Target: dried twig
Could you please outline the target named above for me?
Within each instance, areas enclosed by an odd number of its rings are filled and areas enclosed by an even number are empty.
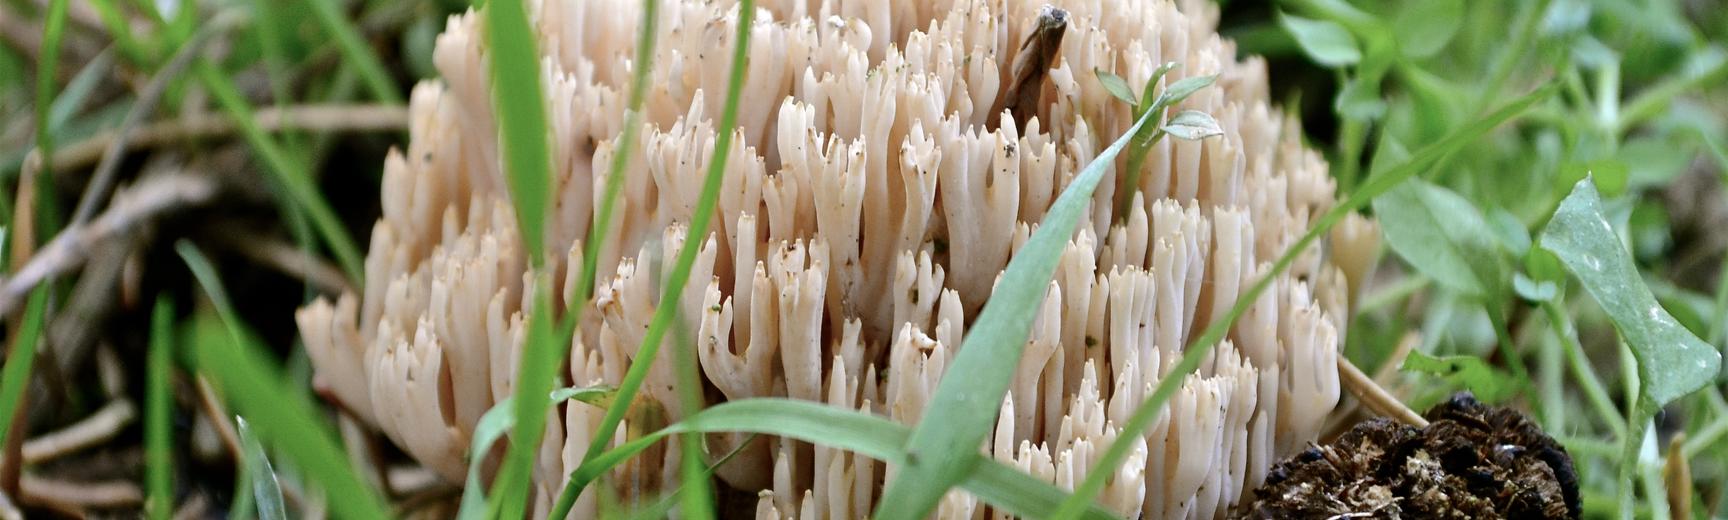
[[[193,493],[190,497],[181,503],[172,516],[173,520],[193,520],[206,518],[210,517],[209,510],[211,506],[209,497],[202,493]]]
[[[230,419],[232,417],[217,398],[213,388],[207,378],[197,375],[195,385],[199,399],[199,405],[232,457],[236,461],[244,460],[244,453],[237,433]]]
[[[1341,383],[1369,409],[1404,423],[1418,427],[1427,427],[1428,421],[1406,406],[1365,374],[1344,356],[1338,356],[1337,362]]]
[[[8,494],[4,492],[0,492],[0,520],[23,520],[23,514]]]
[[[408,116],[406,107],[369,104],[344,105],[338,103],[262,108],[256,112],[256,121],[265,132],[288,130],[313,131],[398,131],[406,128]],[[127,137],[128,145],[135,148],[148,148],[184,140],[232,134],[237,128],[233,120],[222,114],[205,113],[152,123],[137,129]],[[105,131],[82,141],[63,147],[55,153],[53,164],[57,172],[68,172],[90,164],[101,158],[105,150],[119,135],[113,131]]]
[[[224,228],[207,236],[219,244],[253,261],[287,275],[303,280],[321,293],[335,295],[356,291],[340,269],[308,251],[290,243],[271,237],[250,236],[242,233],[232,233]]]
[[[23,445],[22,456],[26,465],[33,465],[92,447],[111,439],[136,418],[137,414],[136,408],[129,399],[117,399],[110,402],[102,408],[84,419],[65,428],[28,441]]]
[[[117,196],[110,208],[95,220],[85,225],[66,229],[55,237],[11,277],[0,283],[0,317],[12,313],[23,297],[44,280],[70,272],[89,260],[88,253],[95,245],[132,232],[136,227],[155,218],[162,213],[187,206],[206,203],[214,197],[216,190],[215,182],[207,176],[187,174],[175,174],[147,178],[125,193]]]
[[[11,265],[15,268],[28,262],[35,252],[36,246],[35,228],[36,208],[36,184],[43,157],[38,150],[32,150],[24,160],[15,195],[11,225],[8,229],[8,238],[11,242]],[[0,313],[1,317],[9,313]]]
[[[1671,440],[1663,470],[1666,494],[1670,518],[1677,520],[1692,520],[1692,510],[1693,484],[1689,463],[1683,449],[1686,438],[1685,432],[1678,432]]]
[[[1408,332],[1397,344],[1395,348],[1373,374],[1372,382],[1384,389],[1392,385],[1392,378],[1409,354],[1420,342],[1420,335],[1414,332]],[[1352,427],[1359,420],[1355,417],[1363,406],[1363,400],[1353,398],[1330,414],[1322,438],[1334,438]]]
[[[129,132],[151,114],[173,80],[178,79],[210,38],[232,26],[240,17],[227,10],[213,22],[196,32],[193,36],[152,78],[138,95],[137,99],[118,128],[113,131],[114,138],[104,148],[100,163],[80,199],[70,225],[75,226],[86,222],[93,215],[99,201],[106,199],[112,186],[127,144]]]
[[[137,507],[143,503],[143,494],[136,483],[123,481],[76,482],[53,479],[36,475],[25,475],[22,481],[22,501],[27,504],[63,511],[78,512],[91,508],[107,509]]]

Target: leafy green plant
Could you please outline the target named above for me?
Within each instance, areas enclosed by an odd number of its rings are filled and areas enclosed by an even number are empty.
[[[1721,354],[1685,329],[1658,303],[1640,278],[1630,256],[1602,214],[1600,197],[1593,183],[1588,179],[1579,182],[1561,204],[1541,236],[1541,247],[1553,253],[1575,276],[1606,312],[1637,361],[1637,396],[1623,442],[1622,456],[1627,460],[1637,460],[1647,423],[1660,407],[1704,387],[1716,378],[1721,369]],[[1621,465],[1621,515],[1630,516],[1633,464]]]

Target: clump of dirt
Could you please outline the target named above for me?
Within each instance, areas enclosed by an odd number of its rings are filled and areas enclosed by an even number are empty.
[[[1421,429],[1382,418],[1361,423],[1329,445],[1312,447],[1273,468],[1252,501],[1235,509],[1232,519],[1312,518],[1524,518],[1577,519],[1582,514],[1573,462],[1562,446],[1516,410],[1481,404],[1468,393],[1460,393],[1424,414],[1431,424]]]

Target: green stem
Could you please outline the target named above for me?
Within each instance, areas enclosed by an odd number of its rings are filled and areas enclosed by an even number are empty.
[[[683,517],[698,520],[712,520],[715,516],[710,480],[710,471],[705,462],[704,434],[692,431],[680,434],[681,475],[680,502],[682,506],[681,513]],[[703,386],[697,363],[696,343],[685,327],[679,327],[674,352],[679,381],[680,414],[684,417],[690,417],[700,412],[703,404]],[[686,248],[696,245],[686,241]]]
[[[1357,314],[1365,313],[1403,301],[1410,296],[1429,286],[1433,282],[1430,278],[1420,275],[1412,275],[1400,279],[1388,287],[1363,298],[1361,303],[1357,308]]]
[[[728,89],[720,122],[716,127],[717,136],[700,196],[674,266],[666,279],[662,281],[664,289],[638,351],[619,388],[616,400],[603,418],[583,459],[585,465],[596,458],[611,441],[617,426],[635,399],[654,361],[674,314],[680,294],[686,284],[697,255],[707,235],[726,168],[726,158],[738,132],[736,125],[755,8],[753,0],[742,0],[738,5],[737,31],[728,84]],[[583,490],[567,484],[554,507],[552,516],[568,511]]]
[[[194,71],[222,108],[238,125],[243,135],[266,165],[268,171],[288,195],[288,202],[298,204],[306,211],[320,235],[352,282],[360,286],[364,277],[363,258],[358,247],[335,212],[312,181],[305,167],[297,162],[276,143],[259,125],[250,105],[240,93],[232,81],[204,59],[194,66]]]
[[[68,0],[50,0],[44,25],[41,49],[37,69],[35,100],[36,132],[36,149],[40,159],[34,182],[37,214],[36,229],[39,237],[48,237],[58,231],[60,217],[53,191],[52,177],[56,127],[52,113],[52,107],[56,94],[58,68],[62,41],[68,14]]]
[[[1658,85],[1649,88],[1624,106],[1624,115],[1618,120],[1617,133],[1623,133],[1638,124],[1656,116],[1677,96],[1702,86],[1717,84],[1728,78],[1728,59],[1723,59],[1712,68],[1700,73],[1677,78],[1671,78]]]
[[[158,297],[153,311],[150,348],[147,357],[147,370],[144,431],[146,455],[146,487],[148,499],[145,504],[147,517],[152,520],[165,520],[171,516],[173,508],[172,478],[173,472],[172,443],[172,396],[174,317],[172,300],[163,294]]]
[[[1487,110],[1494,96],[1499,94],[1530,45],[1537,25],[1543,18],[1553,0],[1537,0],[1528,11],[1524,12],[1516,31],[1512,36],[1511,44],[1503,48],[1492,63],[1485,87],[1480,90],[1481,96],[1477,102],[1477,113]]]
[[[597,276],[598,260],[606,235],[609,231],[623,183],[623,173],[635,149],[641,120],[641,109],[645,101],[649,73],[652,69],[657,32],[659,0],[644,0],[635,56],[633,75],[626,107],[624,127],[614,147],[605,184],[606,188],[598,211],[587,234],[581,269],[571,301],[566,303],[572,323],[578,323]],[[570,478],[557,497],[549,518],[566,518],[580,492]],[[591,443],[581,462],[586,465],[609,444],[613,431],[595,433],[605,436],[605,440],[597,439]]]
[[[1494,302],[1489,302],[1484,305],[1497,339],[1498,347],[1515,375],[1520,381],[1518,385],[1522,390],[1531,384],[1528,369],[1525,362],[1512,343],[1509,327],[1501,305]],[[1541,408],[1541,402],[1529,402],[1530,406]]]
[[[1541,306],[1562,345],[1567,363],[1574,377],[1583,388],[1587,400],[1604,422],[1609,425],[1616,439],[1626,438],[1625,419],[1613,402],[1604,385],[1590,365],[1577,336],[1577,332],[1568,315],[1562,312],[1553,301],[1543,301]]]
[[[328,36],[332,38],[345,57],[346,61],[359,70],[362,79],[368,89],[377,100],[390,105],[403,105],[403,99],[395,83],[391,78],[378,57],[363,40],[358,28],[341,12],[335,0],[312,0],[304,3],[310,4],[314,13]]]
[[[1682,448],[1682,453],[1685,458],[1690,459],[1703,453],[1706,449],[1714,447],[1719,441],[1728,436],[1728,415],[1718,415],[1715,419],[1688,437]]]
[[[1598,123],[1599,127],[1608,130],[1617,129],[1619,124],[1620,104],[1620,77],[1619,64],[1617,60],[1598,70],[1598,74],[1596,78],[1596,106]],[[1619,132],[1610,132],[1616,136]]]

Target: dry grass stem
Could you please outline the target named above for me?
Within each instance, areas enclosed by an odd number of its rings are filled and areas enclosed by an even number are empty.
[[[256,114],[257,123],[267,132],[290,130],[318,132],[341,131],[396,131],[405,129],[407,122],[407,108],[368,104],[349,105],[339,104],[315,104],[260,108]],[[214,113],[199,113],[176,119],[159,121],[143,126],[128,134],[127,146],[142,149],[190,139],[230,135],[238,128],[227,115]],[[106,150],[120,135],[114,131],[104,131],[85,140],[62,147],[53,158],[57,172],[69,172],[88,165],[100,159]]]
[[[1371,411],[1419,428],[1428,426],[1428,421],[1419,414],[1410,409],[1344,357],[1340,356],[1337,360],[1341,384]]]
[[[128,399],[116,399],[84,419],[65,428],[27,441],[23,446],[22,455],[26,465],[34,465],[105,443],[137,418],[137,407]]]
[[[89,252],[98,245],[133,232],[139,226],[156,218],[163,213],[189,206],[199,205],[210,201],[217,191],[215,181],[207,176],[191,174],[175,174],[147,178],[117,198],[110,208],[89,224],[68,228],[56,236],[0,285],[0,315],[10,314],[33,288],[52,277],[66,274],[83,265],[90,259]]]

